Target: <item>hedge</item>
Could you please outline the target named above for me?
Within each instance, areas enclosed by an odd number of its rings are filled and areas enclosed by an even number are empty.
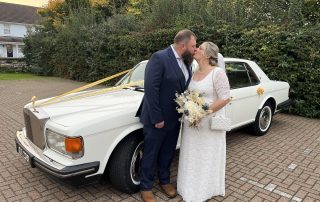
[[[225,57],[234,57],[255,60],[271,79],[286,81],[290,84],[292,91],[291,98],[295,101],[289,112],[306,117],[320,118],[320,82],[320,25],[295,29],[282,26],[262,26],[254,28],[242,28],[225,25],[217,27],[190,27],[198,37],[198,44],[204,41],[212,41],[219,45],[220,50]],[[30,50],[27,60],[32,71],[37,70],[39,74],[54,74],[61,77],[90,82],[132,67],[139,62],[149,58],[152,53],[166,47],[171,44],[175,35],[179,28],[163,29],[146,33],[134,33],[118,35],[108,33],[99,25],[91,27],[74,28],[70,30],[63,30],[50,36],[42,37],[41,31],[26,38],[26,49]]]

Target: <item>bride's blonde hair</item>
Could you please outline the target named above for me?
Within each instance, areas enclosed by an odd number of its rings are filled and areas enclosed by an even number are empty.
[[[213,66],[217,66],[218,62],[218,57],[219,49],[217,45],[212,42],[205,42],[203,43],[204,47],[204,51],[205,55],[209,57],[209,64]]]

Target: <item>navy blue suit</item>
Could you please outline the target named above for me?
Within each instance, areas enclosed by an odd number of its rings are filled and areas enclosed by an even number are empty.
[[[152,55],[146,67],[144,84],[145,92],[144,97],[137,113],[140,118],[140,122],[144,125],[143,131],[144,135],[144,151],[141,163],[140,172],[140,184],[141,190],[151,190],[152,188],[155,172],[158,166],[160,184],[168,184],[170,181],[170,165],[175,154],[175,150],[179,134],[180,126],[179,118],[181,117],[176,110],[177,105],[174,100],[175,98],[175,93],[181,93],[185,91],[191,79],[191,72],[190,67],[186,65],[189,75],[188,81],[186,81],[181,69],[170,46],[167,48],[157,52]],[[160,129],[155,128],[155,124],[160,122],[164,121],[164,127]]]

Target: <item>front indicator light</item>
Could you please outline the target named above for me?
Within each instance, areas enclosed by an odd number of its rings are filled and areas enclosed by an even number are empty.
[[[75,153],[81,153],[83,149],[83,145],[82,138],[78,137],[76,138],[72,138],[66,137],[64,141],[65,141],[65,146],[66,152]]]

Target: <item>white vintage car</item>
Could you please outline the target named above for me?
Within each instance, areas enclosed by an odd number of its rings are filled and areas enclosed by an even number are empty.
[[[60,102],[36,108],[36,112],[30,103],[24,107],[25,128],[16,133],[16,143],[17,151],[29,162],[32,167],[37,167],[52,176],[75,185],[94,182],[100,180],[109,179],[113,186],[126,193],[133,193],[139,190],[139,164],[142,154],[143,143],[142,126],[135,114],[143,97],[143,86],[135,86],[115,91],[64,102]],[[270,80],[255,62],[241,59],[225,58],[227,74],[230,80],[232,101],[227,105],[227,115],[232,121],[232,129],[249,126],[254,135],[263,135],[269,130],[274,114],[290,105],[289,94],[289,85],[285,82]],[[147,61],[143,61],[137,65],[115,85],[142,80],[144,76],[144,72]]]

